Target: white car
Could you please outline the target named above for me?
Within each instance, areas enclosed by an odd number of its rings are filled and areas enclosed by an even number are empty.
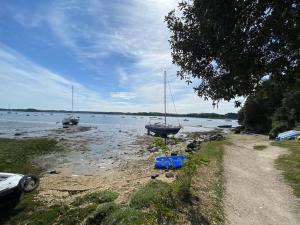
[[[27,175],[8,173],[0,173],[0,209],[3,208],[13,207],[17,205],[24,193],[28,193],[31,192],[36,189],[39,185],[39,179],[37,176],[31,175]]]

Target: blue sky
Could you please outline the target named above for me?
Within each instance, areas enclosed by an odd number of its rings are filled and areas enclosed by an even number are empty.
[[[188,86],[175,75],[178,68],[172,64],[168,40],[169,34],[163,17],[171,10],[176,8],[177,0],[115,0],[111,1],[97,0],[54,0],[50,1],[30,0],[1,0],[0,5],[0,107],[51,109],[71,109],[71,85],[75,86],[75,110],[112,111],[136,112],[141,111],[163,111],[163,70],[167,71],[169,80],[175,99],[176,108],[178,113],[199,112],[211,112],[224,113],[237,111],[231,102],[220,103],[218,108],[212,108],[212,101],[204,101],[193,92],[192,86]],[[169,96],[168,112],[174,112]]]

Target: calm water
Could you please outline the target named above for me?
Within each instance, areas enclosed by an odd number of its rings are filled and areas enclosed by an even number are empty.
[[[68,133],[64,132],[58,132],[62,128],[61,121],[68,114],[60,113],[26,113],[22,112],[14,113],[0,112],[0,138],[9,137],[7,138],[15,137],[15,133],[22,134],[17,137],[46,137],[63,138],[74,144],[73,149],[79,149],[78,146],[84,144],[88,151],[71,151],[66,154],[56,155],[49,155],[47,160],[42,160],[46,162],[45,168],[56,168],[60,165],[61,168],[69,174],[81,174],[94,173],[103,169],[109,168],[113,165],[118,165],[122,162],[140,157],[137,153],[141,147],[135,144],[136,139],[141,136],[146,134],[146,130],[144,127],[147,123],[162,122],[164,121],[162,117],[152,118],[145,116],[102,115],[96,114],[75,114],[80,117],[80,125],[85,126],[92,126],[91,130],[83,132]],[[237,121],[231,121],[220,119],[186,118],[181,117],[177,118],[172,117],[167,119],[168,123],[176,125],[180,123],[183,127],[178,135],[183,132],[200,131],[207,131],[212,130],[219,125],[230,124],[228,125],[237,126]]]
[[[0,137],[7,137],[12,136],[17,132],[26,132],[25,136],[42,136],[55,129],[61,128],[61,122],[63,118],[67,116],[67,114],[61,113],[26,113],[22,112],[14,113],[0,112]],[[96,130],[100,130],[104,132],[115,132],[121,130],[132,132],[137,135],[142,135],[146,133],[144,126],[150,122],[163,122],[163,117],[152,118],[145,116],[130,116],[110,115],[88,114],[75,114],[80,117],[80,125],[87,126],[92,126],[96,127]],[[167,119],[168,123],[176,125],[179,123],[184,126],[181,132],[200,131],[205,131],[214,129],[219,125],[228,124],[234,126],[238,125],[236,120],[229,121],[221,119],[186,118],[182,117],[172,117]]]

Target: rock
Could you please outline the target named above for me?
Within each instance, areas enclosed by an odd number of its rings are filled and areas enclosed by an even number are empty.
[[[59,174],[59,172],[55,170],[51,170],[50,172],[49,170],[49,174]]]
[[[199,148],[202,141],[197,141],[195,140],[187,145],[187,149],[193,151],[197,150]]]
[[[168,172],[164,175],[168,178],[173,178],[175,175],[173,171],[170,171]]]
[[[152,174],[151,177],[151,179],[154,179],[158,177],[160,175],[158,174]]]
[[[244,126],[238,126],[234,128],[232,128],[232,130],[235,134],[239,134],[244,130]]]
[[[190,149],[194,150],[197,146],[197,142],[195,140],[193,141],[187,145],[187,148]]]
[[[210,135],[208,139],[210,140],[208,141],[221,141],[225,139],[225,137],[221,134],[213,134],[215,135]]]
[[[152,153],[155,152],[159,151],[160,150],[156,147],[154,147],[148,150],[148,151]]]

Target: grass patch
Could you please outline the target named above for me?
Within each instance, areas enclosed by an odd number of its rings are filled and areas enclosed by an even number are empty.
[[[80,198],[79,197],[73,202],[75,203],[70,205],[62,204],[60,205],[46,206],[42,203],[38,201],[33,200],[32,194],[27,195],[19,205],[13,210],[6,212],[0,216],[0,224],[9,225],[21,224],[36,225],[43,225],[58,224],[69,225],[80,224],[84,221],[90,222],[89,224],[99,224],[91,222],[99,220],[99,212],[103,217],[110,215],[109,211],[110,207],[102,207],[106,204],[116,205],[111,201],[114,201],[117,196],[115,192],[104,191],[102,192],[97,192],[88,194]],[[116,210],[119,206],[115,205],[117,206],[112,209]]]
[[[85,204],[92,203],[99,204],[107,202],[111,202],[115,200],[118,196],[118,194],[114,192],[106,190],[107,191],[101,191],[89,193],[82,197],[80,197],[76,198],[72,205],[75,206],[79,206]]]
[[[267,146],[263,145],[255,145],[252,147],[256,150],[261,151],[267,148]]]
[[[272,145],[281,147],[289,149],[289,153],[285,155],[280,156],[276,161],[276,163],[279,169],[283,170],[283,173],[284,177],[294,190],[294,193],[299,199],[300,195],[300,142],[294,141],[279,141],[277,142],[273,142]]]
[[[37,165],[33,164],[32,160],[37,156],[58,151],[62,151],[62,147],[58,147],[56,140],[50,139],[39,138],[37,139],[0,139],[0,171],[7,172],[27,174],[38,174],[42,172],[42,168]]]
[[[114,210],[111,214],[106,217],[102,224],[103,225],[120,225],[118,224],[127,225],[151,225],[156,224],[155,220],[151,214],[138,210],[127,207],[123,208],[121,208]]]
[[[217,141],[213,142],[207,142],[202,144],[202,150],[199,154],[194,157],[192,165],[199,165],[191,167],[192,172],[188,172],[183,171],[182,177],[186,176],[187,174],[192,173],[191,185],[189,189],[189,195],[191,203],[188,207],[189,211],[189,219],[192,223],[197,224],[224,224],[225,218],[223,206],[223,189],[224,191],[223,182],[224,184],[223,175],[223,161],[224,145],[230,145],[230,142],[226,141]]]
[[[152,181],[151,181],[142,188],[135,193],[133,195],[130,202],[130,207],[138,209],[146,209],[152,206],[152,205],[164,203],[163,204],[171,208],[174,204],[171,186],[167,183],[163,182],[159,180],[154,180]]]

